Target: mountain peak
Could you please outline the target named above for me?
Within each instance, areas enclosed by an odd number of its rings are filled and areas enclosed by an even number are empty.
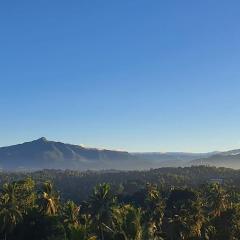
[[[47,140],[44,136],[40,138],[32,141],[6,147],[0,147],[0,168],[9,170],[22,169],[26,170],[39,169],[79,169],[83,170],[92,169],[102,169],[109,168],[109,169],[122,167],[122,161],[125,160],[127,167],[130,163],[126,160],[131,160],[132,156],[126,152],[122,152],[106,150],[102,150],[87,148],[82,148],[77,145],[67,144],[59,142],[51,141]]]
[[[35,141],[42,142],[47,142],[48,140],[44,137],[42,137],[38,139]]]

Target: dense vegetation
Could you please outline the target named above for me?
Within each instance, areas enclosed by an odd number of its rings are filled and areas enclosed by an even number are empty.
[[[239,187],[240,179],[240,171],[222,168],[204,167],[192,167],[190,168],[168,168],[137,172],[90,172],[56,171],[47,170],[33,173],[0,173],[0,179],[2,183],[0,198],[0,239],[15,240],[92,240],[96,239],[131,240],[157,239],[176,240],[180,239],[191,240],[230,240],[239,239],[240,233],[240,191]]]

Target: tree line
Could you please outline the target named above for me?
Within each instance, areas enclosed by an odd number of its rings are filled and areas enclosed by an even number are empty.
[[[63,199],[58,191],[54,187],[51,181],[44,181],[38,184],[31,178],[6,182],[2,184],[0,196],[0,239],[9,240],[95,240],[212,240],[239,240],[240,232],[240,191],[236,188],[216,183],[207,183],[193,187],[187,186],[175,186],[167,187],[149,182],[134,190],[124,193],[123,185],[114,188],[108,183],[102,183],[95,186],[87,198],[79,203],[69,199]]]
[[[66,201],[66,200],[70,199],[79,204],[83,201],[87,200],[91,194],[94,187],[100,183],[107,183],[111,184],[111,190],[114,194],[131,195],[140,190],[148,183],[155,184],[165,190],[169,190],[173,187],[181,187],[196,188],[211,181],[211,179],[223,179],[225,187],[231,188],[235,188],[240,191],[240,170],[202,166],[194,166],[196,167],[162,168],[145,171],[86,171],[84,172],[68,170],[44,170],[32,172],[0,172],[0,183],[11,182],[28,178],[32,178],[35,182],[37,189],[47,180],[51,181],[59,192],[62,200]]]

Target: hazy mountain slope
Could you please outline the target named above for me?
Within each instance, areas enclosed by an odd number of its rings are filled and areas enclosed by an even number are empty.
[[[194,165],[210,165],[220,167],[227,167],[239,169],[240,167],[240,151],[238,148],[237,150],[233,150],[224,152],[218,152],[218,153],[213,155],[206,158],[196,159],[191,162],[193,166]]]
[[[187,166],[193,160],[207,158],[215,153],[198,153],[200,154],[192,153],[175,152],[163,153],[130,153],[125,151],[103,150],[92,148],[86,148],[81,146],[62,143],[60,142],[49,141],[45,138],[41,138],[39,139],[21,144],[5,147],[0,147],[0,168],[9,170],[22,169],[31,170],[48,168],[49,169],[70,169],[85,170],[90,169],[94,170],[105,169],[134,170],[164,167],[172,167]],[[237,152],[231,151],[232,154]]]
[[[213,152],[207,153],[194,153],[176,152],[168,152],[164,153],[160,152],[148,152],[144,153],[133,153],[131,154],[141,159],[154,161],[156,160],[160,162],[161,161],[165,162],[166,161],[182,161],[187,162],[191,160],[208,157],[214,154]]]
[[[189,163],[193,160],[201,158],[205,158],[210,156],[214,153],[195,153],[175,152],[168,152],[164,153],[158,152],[149,152],[147,153],[134,153],[134,156],[137,156],[139,160],[151,163],[153,167],[158,167],[156,166],[165,167],[179,167],[189,166]]]
[[[39,139],[34,141],[16,145],[5,147],[0,148],[0,167],[7,169],[12,169],[21,168],[28,169],[51,168],[59,168],[63,169],[67,168],[72,169],[97,169],[107,167],[112,167],[111,164],[106,163],[114,163],[118,166],[117,161],[129,160],[133,157],[129,153],[121,151],[101,150],[96,149],[92,148],[85,148],[80,146],[74,145],[66,144],[59,142],[49,141],[44,138]]]

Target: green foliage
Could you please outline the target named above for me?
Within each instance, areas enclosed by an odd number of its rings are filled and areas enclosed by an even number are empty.
[[[110,185],[105,183],[99,185],[95,187],[93,192],[89,200],[89,211],[91,215],[93,220],[93,224],[95,225],[97,229],[96,233],[100,239],[104,239],[105,232],[104,225],[107,226],[111,223],[112,219],[112,212],[111,210],[115,203],[116,199],[112,194],[111,191]]]
[[[82,224],[78,225],[70,225],[69,228],[69,236],[68,234],[69,239],[74,240],[97,240],[97,237],[94,235],[93,235],[90,233],[89,232],[88,226],[84,225],[80,225]]]
[[[42,213],[47,215],[52,216],[56,215],[57,212],[59,207],[59,196],[53,189],[53,184],[47,181],[43,184],[41,192],[39,198],[39,206]]]
[[[62,222],[61,222],[59,217],[55,216],[48,216],[40,214],[36,211],[33,211],[27,215],[15,230],[13,235],[9,237],[11,238],[9,239],[30,240],[67,240],[66,235],[66,231]]]
[[[122,236],[123,239],[128,240],[141,240],[142,238],[141,214],[141,210],[132,206],[128,204],[129,205],[124,205],[120,207],[117,207],[113,209],[113,231],[114,238],[118,239],[118,236]]]
[[[63,206],[62,212],[63,218],[63,222],[68,225],[78,225],[79,221],[79,216],[80,206],[78,206],[72,201],[67,201]]]
[[[22,218],[22,214],[18,206],[18,202],[16,198],[16,192],[17,184],[15,183],[5,183],[3,186],[2,190],[0,206],[0,223],[1,229],[0,227],[1,232],[5,237],[6,240],[7,236],[7,235],[11,234],[16,226],[21,220]]]
[[[131,177],[130,185],[122,176],[127,173],[108,173],[105,177],[114,184],[102,183],[95,186],[92,192],[88,189],[91,184],[85,186],[85,191],[91,192],[85,200],[80,202],[65,199],[66,194],[57,193],[52,183],[57,183],[56,178],[50,175],[39,175],[36,181],[28,177],[20,179],[6,178],[6,182],[2,185],[0,195],[0,239],[11,240],[116,240],[238,240],[240,235],[240,188],[232,183],[237,179],[235,172],[231,172],[232,180],[223,184],[210,184],[206,180],[205,185],[201,182],[189,185],[183,182],[183,171],[200,175],[204,173],[209,178],[211,173],[218,171],[225,174],[229,174],[229,169],[195,168],[177,169],[164,169],[165,173],[159,174],[158,170],[153,170],[149,172],[155,180],[144,183],[139,178],[142,173],[136,172],[128,173]],[[75,193],[80,194],[74,177],[69,176],[75,172],[67,172],[68,180],[61,185],[72,183],[75,187]],[[90,183],[93,175],[97,178],[104,177],[99,173],[90,173]],[[120,174],[119,184],[115,180],[115,174]],[[175,180],[175,186],[166,184]],[[51,181],[46,181],[46,177],[49,177]],[[194,178],[191,182],[198,182]]]

